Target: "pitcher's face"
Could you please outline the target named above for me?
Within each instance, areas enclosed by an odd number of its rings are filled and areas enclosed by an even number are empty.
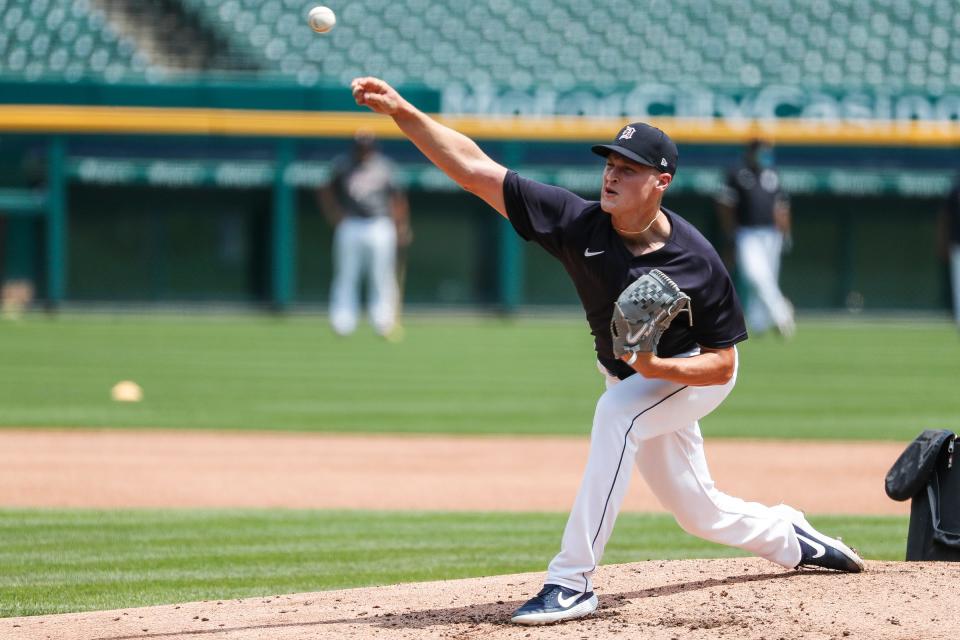
[[[601,194],[601,208],[608,213],[620,215],[640,211],[646,211],[657,205],[673,177],[669,174],[648,166],[635,162],[612,151],[606,158]]]

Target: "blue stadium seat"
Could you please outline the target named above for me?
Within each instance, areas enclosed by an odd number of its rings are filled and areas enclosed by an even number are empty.
[[[103,13],[86,0],[0,0],[2,34],[0,38],[0,77],[11,77],[32,81],[55,79],[75,82],[88,79],[107,82],[117,82],[124,79],[142,78],[146,67],[145,61],[131,41],[120,36],[112,29]]]
[[[304,84],[344,84],[357,74],[376,73],[396,83],[421,83],[437,89],[458,82],[517,88],[568,90],[582,85],[610,89],[648,79],[718,88],[755,88],[776,83],[827,91],[918,91],[939,95],[960,84],[960,12],[960,2],[950,0],[674,0],[668,11],[640,10],[632,0],[596,0],[585,16],[580,0],[360,0],[331,4],[338,13],[338,24],[332,33],[317,37],[304,24],[311,0],[179,0],[182,7],[230,45],[230,50],[257,63],[260,74]],[[0,74],[33,77],[60,75],[73,79],[162,78],[163,60],[148,60],[132,41],[119,35],[108,18],[88,0],[0,0]],[[231,61],[228,56],[212,63],[212,70],[230,71]]]

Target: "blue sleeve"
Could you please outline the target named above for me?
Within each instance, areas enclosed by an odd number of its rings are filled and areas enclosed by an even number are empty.
[[[516,172],[510,171],[504,178],[503,190],[506,212],[511,223],[518,234],[526,240],[538,243],[554,256],[559,256],[563,250],[565,229],[583,212],[587,204],[582,198],[562,188],[543,184],[519,176]]]

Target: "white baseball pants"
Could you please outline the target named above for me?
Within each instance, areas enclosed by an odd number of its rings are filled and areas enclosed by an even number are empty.
[[[734,387],[735,377],[725,385],[693,387],[657,379],[647,379],[638,374],[621,381],[607,375],[607,390],[598,401],[593,424],[589,457],[580,488],[563,534],[561,550],[548,567],[546,583],[557,584],[581,592],[593,591],[592,576],[601,559],[629,484],[634,463],[662,506],[671,512],[685,531],[711,541],[743,549],[787,568],[794,568],[800,562],[801,550],[791,523],[766,506],[732,497],[716,489],[707,465],[698,420],[718,407]]]
[[[774,325],[787,335],[792,334],[794,327],[793,311],[790,304],[781,291],[778,284],[783,238],[782,234],[776,229],[771,227],[745,227],[737,230],[736,243],[738,267],[751,288],[751,294],[747,301],[746,318],[751,329],[761,332],[768,330]]]
[[[351,334],[356,328],[359,316],[361,279],[365,273],[368,280],[368,308],[371,322],[378,333],[385,335],[391,331],[396,321],[398,290],[395,270],[396,258],[396,229],[393,220],[385,217],[371,218],[346,218],[335,229],[333,242],[334,276],[331,290],[330,321],[334,331],[342,335]]]
[[[952,245],[950,249],[950,266],[952,290],[953,302],[954,318],[957,324],[960,325],[960,245]]]

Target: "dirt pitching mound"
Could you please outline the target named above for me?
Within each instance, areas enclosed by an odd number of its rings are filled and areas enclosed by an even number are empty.
[[[290,640],[340,638],[418,639],[423,638],[642,638],[651,640],[737,638],[770,640],[804,638],[924,639],[955,638],[960,622],[956,596],[960,578],[960,564],[869,562],[865,574],[849,575],[816,571],[786,572],[760,559],[726,559],[722,560],[654,561],[601,567],[596,578],[601,607],[593,617],[548,627],[518,627],[507,622],[512,611],[540,587],[541,573],[218,601],[108,611],[0,620],[0,638],[114,640],[189,638]]]

